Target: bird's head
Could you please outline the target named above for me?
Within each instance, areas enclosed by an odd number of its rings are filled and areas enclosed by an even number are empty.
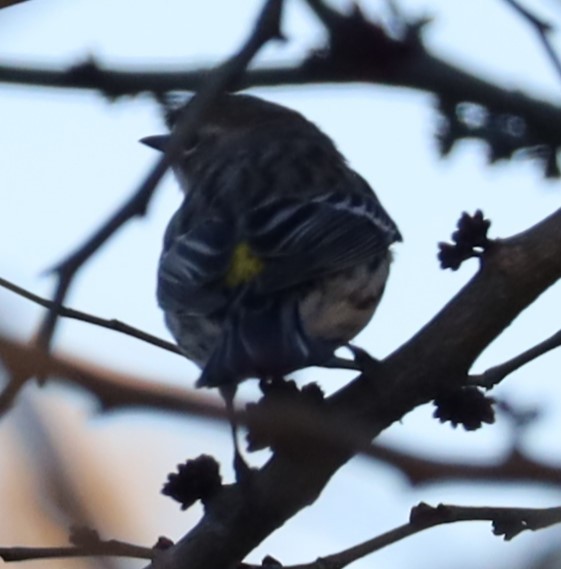
[[[278,186],[280,192],[297,191],[303,184],[315,188],[311,182],[314,171],[321,171],[326,178],[344,165],[344,158],[340,155],[331,139],[298,112],[280,105],[246,94],[225,94],[219,97],[203,118],[202,122],[186,143],[179,158],[171,165],[184,193],[205,193],[207,200],[214,200],[215,193],[223,191],[234,184],[252,193],[272,190],[272,186]],[[165,121],[172,132],[186,106],[184,101],[181,105],[168,105]],[[158,135],[145,138],[140,142],[164,152],[171,135]],[[254,182],[248,184],[248,176]]]

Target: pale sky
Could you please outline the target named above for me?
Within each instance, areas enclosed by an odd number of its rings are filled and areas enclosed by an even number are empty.
[[[476,271],[476,261],[467,262],[456,274],[438,269],[436,243],[448,239],[461,212],[480,208],[492,220],[491,237],[507,237],[539,221],[559,206],[559,182],[544,182],[537,165],[523,160],[488,167],[481,142],[463,142],[447,160],[439,159],[434,135],[437,118],[432,97],[421,93],[368,85],[254,89],[255,94],[299,110],[332,136],[352,165],[368,179],[402,231],[386,293],[377,315],[357,342],[380,358],[394,350],[429,320]],[[0,275],[47,297],[54,282],[41,273],[75,248],[133,191],[157,157],[137,139],[163,131],[157,105],[148,95],[111,102],[96,93],[4,86],[0,92],[0,186],[3,198],[0,214]],[[0,62],[68,66],[91,57],[108,66],[187,66],[219,61],[242,42],[262,2],[255,0],[228,2],[224,0],[150,2],[45,0],[28,2],[0,12]],[[186,532],[194,519],[158,493],[166,475],[177,463],[204,452],[217,454],[228,476],[231,451],[228,429],[140,412],[96,418],[89,398],[50,388],[34,395],[35,403],[57,411],[68,448],[87,446],[90,459],[103,457],[103,479],[116,487],[129,520],[126,530],[107,521],[107,536],[151,544],[160,533],[176,539]],[[410,508],[420,501],[482,505],[557,506],[557,493],[519,487],[445,485],[411,490],[392,470],[357,459],[336,476],[317,503],[288,523],[251,555],[251,562],[271,553],[285,564],[308,561],[349,546],[405,522]],[[555,75],[534,34],[501,0],[411,0],[399,2],[405,13],[435,17],[426,34],[427,45],[439,55],[503,85],[557,101],[561,96],[561,78]],[[66,303],[72,307],[126,322],[168,339],[154,295],[156,266],[164,227],[181,198],[170,175],[158,192],[146,219],[128,224],[81,272]],[[462,558],[466,568],[523,564],[530,549],[544,543],[556,530],[520,536],[508,545],[492,535],[489,524],[475,523],[435,529],[358,562],[355,568],[443,568]],[[56,338],[56,350],[149,378],[191,387],[198,372],[182,358],[118,334],[77,322],[63,321]],[[442,458],[493,459],[506,449],[508,429],[505,420],[472,434],[438,424],[431,418],[433,407],[425,405],[383,434],[383,441]],[[494,394],[524,406],[537,405],[545,411],[543,420],[526,437],[537,457],[560,456],[561,407],[558,379],[561,355],[554,352],[504,381]],[[475,371],[497,365],[559,329],[560,287],[546,292],[482,357]],[[268,46],[259,62],[287,61],[318,45],[323,31],[298,0],[288,0],[285,30],[290,42]],[[5,315],[0,326],[21,338],[29,338],[41,317],[40,309],[0,289],[0,305]],[[527,0],[526,5],[561,24],[561,1]],[[0,543],[37,545],[23,527],[19,535],[0,537]],[[327,391],[339,388],[344,377],[321,372]],[[368,14],[377,14],[384,2],[361,2]],[[250,383],[241,393],[249,400],[258,396]],[[132,483],[124,470],[133,464],[139,474]],[[0,427],[6,433],[16,424],[7,416]],[[11,462],[3,457],[0,471],[10,470]],[[249,456],[256,463],[265,457]]]

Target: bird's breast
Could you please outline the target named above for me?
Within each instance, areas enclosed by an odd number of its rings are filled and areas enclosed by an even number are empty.
[[[389,253],[383,260],[376,265],[364,264],[326,277],[317,283],[301,300],[299,304],[300,317],[304,329],[310,338],[331,341],[339,344],[343,344],[351,340],[365,327],[372,317],[380,301],[389,272],[390,258]]]

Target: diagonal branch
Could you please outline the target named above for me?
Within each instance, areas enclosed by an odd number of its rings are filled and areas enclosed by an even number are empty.
[[[481,270],[437,315],[412,338],[377,366],[375,373],[358,378],[326,400],[332,430],[357,430],[365,444],[412,409],[433,399],[442,389],[467,384],[469,368],[488,345],[528,306],[545,290],[561,277],[561,209],[527,231],[505,240],[497,240],[493,248],[483,258]],[[176,544],[164,552],[153,567],[171,569],[183,567],[188,559],[190,569],[218,569],[239,562],[263,540],[297,512],[315,501],[334,473],[349,460],[353,453],[339,445],[320,445],[317,439],[306,445],[301,432],[293,434],[293,440],[301,442],[299,449],[278,451],[264,467],[252,475],[250,489],[236,485],[224,487],[208,506],[201,522]],[[284,416],[285,424],[290,425],[290,417]]]
[[[551,24],[539,18],[518,2],[518,0],[503,0],[508,5],[533,27],[539,38],[547,55],[560,79],[561,79],[561,61],[552,44],[549,38],[549,34],[552,32],[553,28]]]
[[[277,437],[290,436],[313,438],[318,444],[330,443],[397,468],[413,486],[448,481],[519,481],[561,485],[561,466],[538,462],[522,454],[516,448],[498,463],[480,464],[432,460],[387,446],[365,442],[359,431],[350,427],[343,429],[339,425],[335,426],[324,416],[313,414],[305,407],[300,414],[293,404],[280,403],[277,409],[268,408],[264,416],[257,419],[261,428],[266,428]],[[75,360],[46,354],[34,346],[18,344],[0,337],[0,361],[15,373],[52,376],[53,380],[68,383],[85,390],[96,398],[104,412],[124,411],[135,408],[194,416],[211,420],[226,421],[227,416],[221,402],[214,397],[205,395],[200,392],[168,386],[161,382],[131,377]],[[236,420],[241,424],[247,424],[247,413],[239,412]]]
[[[523,454],[517,449],[513,449],[509,454],[495,463],[477,464],[466,462],[443,461],[427,458],[399,450],[385,445],[374,444],[363,451],[364,455],[397,468],[406,478],[409,483],[414,486],[447,482],[457,482],[468,483],[476,481],[488,481],[492,482],[503,481],[509,482],[522,481],[531,483],[561,485],[561,465],[547,464],[542,462],[538,462]]]
[[[539,530],[561,522],[561,507],[548,508],[544,509],[493,507],[471,507],[441,504],[435,507],[422,503],[412,509],[410,522],[362,543],[335,554],[322,557],[312,563],[289,566],[285,569],[342,569],[348,565],[402,539],[436,526],[451,523],[467,521],[491,521],[493,525],[493,533],[504,536],[505,540],[511,539],[524,530]]]
[[[561,346],[561,329],[545,340],[506,362],[488,369],[482,374],[470,376],[470,383],[490,389],[502,381],[507,376],[517,370],[521,367],[550,351]]]
[[[5,563],[10,562],[43,559],[84,557],[101,556],[110,556],[143,559],[153,559],[158,552],[150,548],[139,546],[116,540],[108,540],[106,541],[100,541],[95,544],[79,546],[55,547],[0,547],[0,557]]]
[[[341,438],[326,446],[318,437],[303,437],[312,424],[302,428],[300,413],[294,422],[285,407],[282,419],[274,413],[268,420],[277,421],[286,429],[295,428],[292,438],[300,444],[277,452],[263,468],[252,475],[251,489],[237,485],[225,486],[207,507],[203,520],[186,536],[159,556],[156,566],[170,569],[183,566],[182,561],[189,560],[190,569],[226,567],[240,560],[267,536],[298,511],[315,500],[330,478],[355,452],[393,422],[400,419],[411,409],[430,400],[445,387],[467,384],[469,369],[478,356],[514,319],[518,314],[561,276],[561,209],[526,232],[508,239],[496,241],[494,247],[483,257],[481,270],[431,322],[366,376],[359,378],[326,400],[321,414],[328,433],[339,432],[353,437],[353,446],[344,445]],[[187,411],[189,406],[203,417],[224,416],[224,408],[216,406],[214,414],[194,401],[187,403],[155,384],[149,406],[160,396],[166,410],[175,406]],[[30,358],[5,340],[0,346],[0,354],[10,370],[19,364],[21,373],[35,372],[24,366],[38,365],[36,358]],[[82,370],[79,376],[99,385],[100,377]],[[109,407],[118,395],[112,389],[102,396]],[[141,400],[131,398],[135,391],[121,393],[120,404],[129,399],[138,405]],[[53,360],[37,351],[37,356],[52,366]],[[77,372],[64,369],[65,374]]]
[[[88,323],[133,337],[168,351],[175,353],[180,354],[178,347],[173,343],[154,336],[118,320],[114,319],[106,319],[81,311],[69,308],[65,306],[60,306],[57,313],[61,317],[65,317]],[[8,290],[41,306],[49,309],[53,309],[53,302],[37,295],[1,277],[0,278],[0,286]]]
[[[505,114],[524,118],[528,129],[537,141],[554,147],[561,144],[561,110],[559,106],[524,94],[521,89],[510,90],[483,79],[429,52],[423,45],[419,36],[397,40],[388,37],[380,27],[355,14],[347,17],[329,8],[317,0],[307,1],[330,31],[345,22],[345,37],[353,41],[354,47],[341,40],[337,40],[337,50],[331,44],[329,52],[313,53],[299,65],[263,67],[248,71],[239,83],[239,87],[302,85],[333,83],[365,83],[412,89],[432,94],[447,102],[472,102]],[[35,85],[55,88],[96,90],[112,98],[144,92],[161,93],[176,90],[195,91],[201,87],[209,72],[209,66],[187,71],[176,69],[165,71],[147,68],[134,72],[120,69],[99,67],[93,60],[64,70],[43,66],[29,67],[0,65],[0,82],[24,85]]]

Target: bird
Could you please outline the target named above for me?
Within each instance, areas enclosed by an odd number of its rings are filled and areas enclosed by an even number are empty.
[[[329,366],[341,361],[334,352],[349,343],[370,322],[384,292],[392,258],[391,246],[402,239],[401,233],[366,180],[350,167],[330,137],[297,111],[249,94],[224,93],[217,99],[177,158],[171,165],[184,198],[165,231],[157,278],[157,300],[165,315],[165,321],[181,352],[202,370],[196,386],[219,388],[230,411],[238,383],[250,378],[262,379],[283,377],[296,370],[312,366]],[[170,134],[149,136],[140,141],[162,152],[166,149]],[[166,122],[172,132],[185,104],[167,107]]]

